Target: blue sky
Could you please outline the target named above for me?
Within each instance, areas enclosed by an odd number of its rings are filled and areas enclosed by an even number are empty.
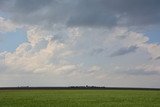
[[[160,43],[160,29],[156,29],[158,28],[147,31],[144,32],[149,38],[150,39],[149,42],[154,43]]]
[[[0,2],[0,80],[0,87],[7,86],[60,86],[87,85],[104,86],[127,87],[156,87],[160,88],[160,41],[160,31],[159,27],[160,23],[160,18],[159,14],[160,10],[160,4],[159,0],[112,0],[62,0],[60,1],[54,0],[2,0]]]
[[[0,43],[0,50],[1,52],[6,51],[12,52],[15,51],[16,48],[22,43],[27,41],[26,34],[26,32],[22,29],[17,29],[17,30],[13,32],[1,33],[2,39]]]

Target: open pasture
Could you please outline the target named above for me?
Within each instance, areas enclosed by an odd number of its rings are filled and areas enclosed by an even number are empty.
[[[142,90],[0,90],[0,107],[160,107],[160,91]]]

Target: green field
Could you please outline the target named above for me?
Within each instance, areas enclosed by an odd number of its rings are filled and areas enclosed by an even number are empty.
[[[0,90],[0,107],[160,107],[160,91],[156,91],[130,90]]]

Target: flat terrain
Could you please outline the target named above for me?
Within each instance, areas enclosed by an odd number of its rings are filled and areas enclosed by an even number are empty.
[[[142,90],[0,90],[0,107],[160,107],[160,91]]]

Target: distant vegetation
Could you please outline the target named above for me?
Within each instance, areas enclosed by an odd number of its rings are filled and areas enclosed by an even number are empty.
[[[0,107],[160,107],[160,91],[156,90],[152,91],[153,90],[77,90],[64,90],[66,89],[60,90],[48,90],[42,89],[44,90],[0,90]]]
[[[0,87],[0,90],[22,90],[27,89],[25,90],[40,89],[44,89],[48,90],[53,89],[67,89],[65,90],[72,89],[83,89],[87,90],[85,89],[89,90],[93,90],[91,89],[96,90],[159,90],[160,92],[160,88],[145,88],[131,87],[112,87],[98,86],[91,86],[85,85],[87,86],[75,86],[61,87],[35,87],[25,86],[11,87]]]

